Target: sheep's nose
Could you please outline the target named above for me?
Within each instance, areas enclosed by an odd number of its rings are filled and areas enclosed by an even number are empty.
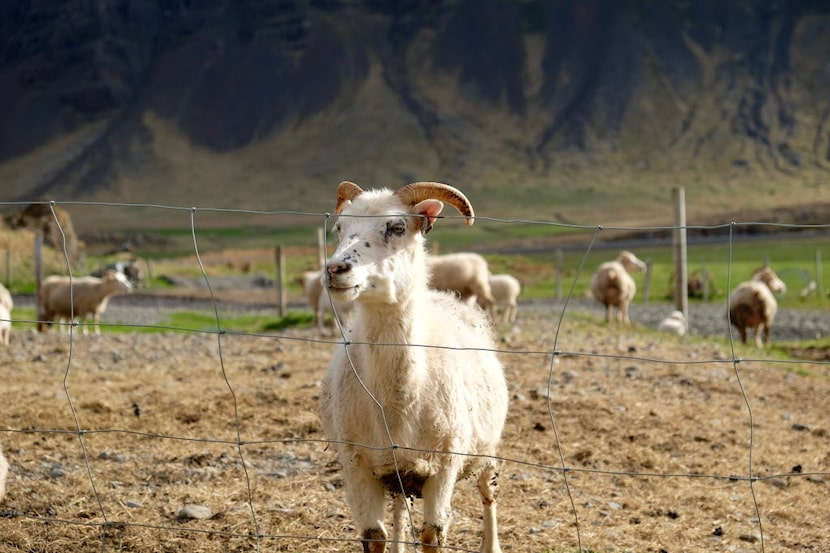
[[[326,270],[330,278],[339,275],[349,272],[351,268],[350,264],[343,262],[331,262],[326,265]]]

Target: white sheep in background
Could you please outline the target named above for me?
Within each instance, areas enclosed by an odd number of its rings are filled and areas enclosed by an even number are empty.
[[[461,252],[427,257],[427,265],[431,273],[430,286],[434,289],[455,293],[462,302],[474,297],[476,302],[484,310],[491,313],[494,301],[490,287],[490,274],[487,262],[480,254],[469,252]]]
[[[0,305],[4,305],[10,312],[13,308],[13,299],[8,289],[0,282]]]
[[[76,321],[81,321],[91,316],[93,321],[95,334],[100,334],[100,317],[105,311],[110,298],[114,295],[130,293],[132,286],[124,274],[110,269],[100,278],[90,276],[73,278],[66,276],[51,276],[42,280],[38,294],[38,329],[42,331],[47,323],[61,319],[71,321],[73,314]],[[87,334],[88,329],[84,325],[83,334]]]
[[[364,191],[353,183],[344,182],[339,185],[337,202],[339,245],[326,264],[327,285],[334,299],[356,303],[348,342],[337,348],[322,384],[319,408],[323,430],[336,450],[342,467],[346,498],[363,541],[363,552],[383,553],[386,549],[387,532],[384,523],[385,491],[393,496],[393,551],[403,551],[409,497],[423,497],[424,520],[419,539],[425,549],[436,552],[444,543],[452,515],[451,499],[456,480],[478,472],[477,486],[483,503],[483,553],[500,553],[496,517],[497,463],[494,458],[507,413],[508,395],[502,367],[496,355],[489,322],[482,310],[456,300],[452,295],[429,288],[424,235],[429,231],[447,201],[472,223],[473,209],[466,197],[458,190],[440,183],[413,183],[393,192],[387,189]]]
[[[5,491],[7,476],[9,468],[9,465],[7,460],[3,454],[2,448],[0,445],[0,501],[1,503],[5,496]]]
[[[12,325],[11,322],[11,313],[14,305],[12,297],[9,291],[4,285],[0,283],[0,345],[8,346],[10,342],[10,337]]]
[[[636,283],[629,273],[646,270],[646,264],[629,251],[622,250],[618,255],[616,260],[602,263],[594,274],[590,284],[590,289],[594,298],[605,306],[606,312],[606,321],[610,322],[612,318],[612,309],[617,308],[616,321],[626,324],[630,324],[629,306],[636,293]]]
[[[786,292],[786,285],[774,272],[770,267],[755,270],[751,280],[740,283],[729,296],[728,305],[729,321],[739,331],[742,343],[747,343],[749,329],[753,330],[755,335],[756,347],[763,348],[762,335],[764,344],[770,345],[770,332],[777,310],[777,302],[773,294]]]
[[[657,328],[658,330],[675,334],[681,336],[685,335],[687,328],[687,323],[686,318],[682,311],[674,310],[665,318],[658,323]]]
[[[332,311],[332,303],[324,286],[322,280],[323,270],[309,270],[302,273],[300,280],[306,296],[307,301],[314,315],[314,323],[318,330],[322,332],[325,327],[325,319],[326,313]],[[335,302],[334,306],[341,321],[341,323],[345,325],[351,314],[353,305],[352,303]]]
[[[11,314],[8,308],[4,304],[0,304],[0,345],[7,346],[10,344],[10,338],[12,325],[11,322]]]
[[[517,317],[517,299],[521,292],[521,285],[518,279],[508,274],[497,274],[490,276],[490,287],[492,295],[494,299],[494,310],[493,315],[495,315],[495,308],[503,308],[502,321],[508,323],[514,323]]]

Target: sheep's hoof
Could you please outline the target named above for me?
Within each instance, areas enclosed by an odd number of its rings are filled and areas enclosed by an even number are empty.
[[[439,551],[441,547],[442,529],[436,526],[429,524],[425,524],[421,532],[420,541],[424,552],[432,552]]]
[[[386,549],[386,535],[383,530],[375,528],[376,529],[368,529],[364,531],[362,542],[364,553],[384,553]]]

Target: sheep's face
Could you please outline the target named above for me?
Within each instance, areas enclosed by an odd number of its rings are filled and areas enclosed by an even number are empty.
[[[410,208],[394,198],[391,192],[385,190],[364,192],[343,208],[335,226],[340,241],[335,252],[326,262],[325,283],[336,301],[351,301],[355,300],[384,303],[397,303],[420,282],[426,282],[423,246],[424,240],[422,230],[425,224],[431,224],[443,207],[443,203],[436,200],[425,200]]]
[[[111,290],[115,293],[125,294],[130,292],[132,289],[132,285],[128,278],[121,272],[113,270],[107,270],[103,276],[103,280],[107,282]]]
[[[625,268],[629,272],[636,272],[645,271],[647,267],[646,263],[639,259],[632,253],[628,251],[623,251],[618,255],[617,259]]]
[[[777,294],[781,293],[782,294],[786,292],[786,285],[771,268],[767,267],[754,271],[753,280],[760,281],[767,285],[771,292]]]

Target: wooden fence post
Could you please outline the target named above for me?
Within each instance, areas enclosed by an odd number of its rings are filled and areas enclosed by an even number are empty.
[[[285,279],[285,271],[284,254],[281,246],[277,246],[274,253],[277,272],[277,283],[276,281],[278,297],[278,315],[281,317],[285,316],[287,303],[287,289]]]
[[[7,288],[11,288],[12,270],[12,255],[11,248],[6,250],[6,270],[5,281]]]
[[[644,279],[643,292],[643,298],[644,304],[648,305],[650,298],[650,292],[651,280],[653,272],[653,261],[650,259],[646,261],[646,271]]]
[[[325,241],[325,235],[323,227],[318,227],[317,230],[318,257],[318,267],[321,271],[324,267],[327,256]]]
[[[687,261],[687,240],[686,225],[685,192],[683,187],[676,187],[674,190],[675,210],[675,229],[673,233],[673,253],[676,277],[674,295],[674,302],[677,310],[681,311],[688,322],[688,284]]]
[[[43,237],[42,233],[39,229],[35,234],[34,241],[34,254],[35,288],[35,296],[37,299],[40,295],[40,292],[42,276],[42,255]],[[36,311],[36,319],[39,321],[42,315],[38,308]],[[43,324],[39,323],[37,324],[38,331],[43,331],[45,328]],[[38,300],[35,305],[39,305]]]

